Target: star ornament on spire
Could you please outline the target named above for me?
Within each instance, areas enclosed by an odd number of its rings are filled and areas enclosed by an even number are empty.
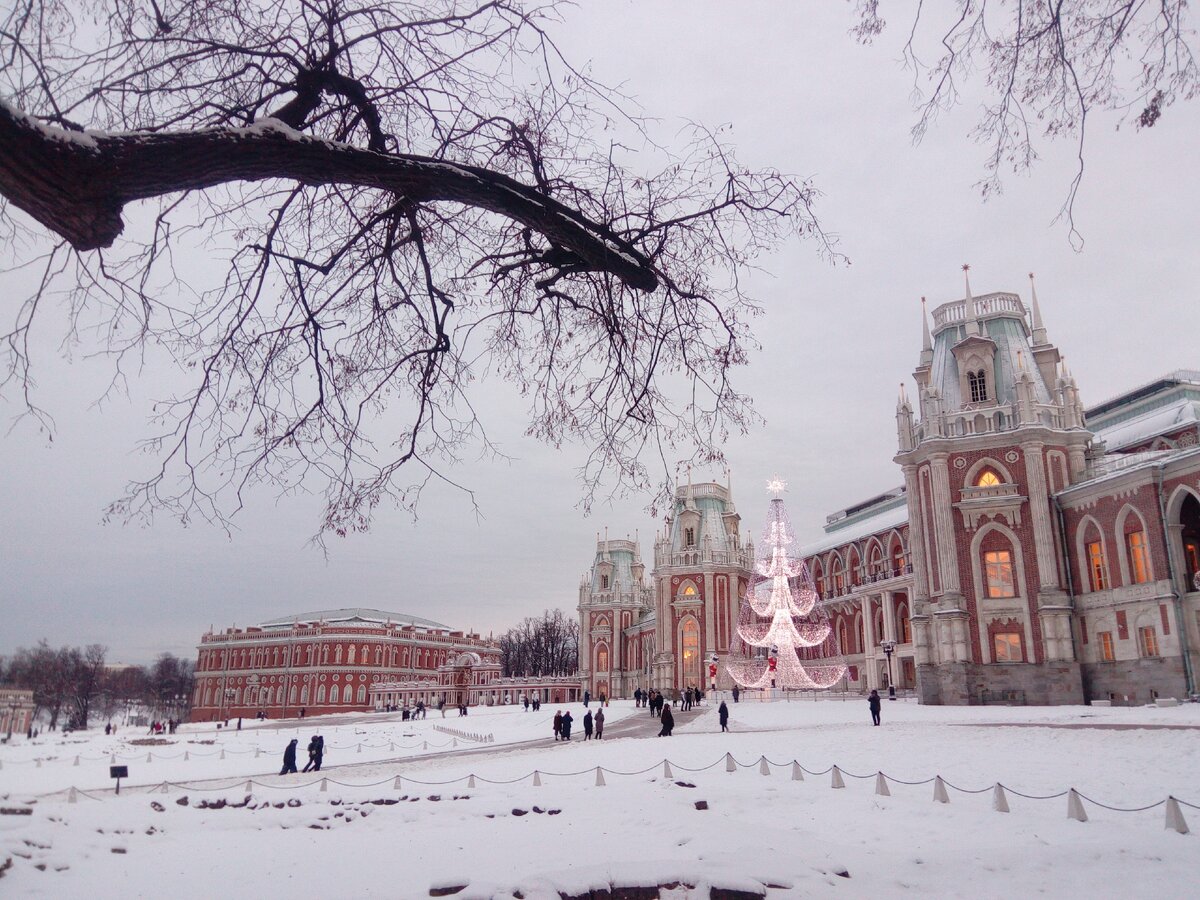
[[[767,490],[778,497],[787,489],[787,482],[783,480],[776,474],[767,484]]]

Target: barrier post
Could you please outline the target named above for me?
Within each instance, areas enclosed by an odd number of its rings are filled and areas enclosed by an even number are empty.
[[[836,765],[832,767],[831,778],[831,788],[836,789],[841,789],[846,787],[839,768]]]
[[[949,803],[949,797],[943,781],[940,776],[935,776],[934,783],[933,801],[941,803]]]
[[[891,796],[889,786],[888,788],[887,780],[883,773],[880,770],[877,774],[875,790],[875,794],[881,796]]]
[[[998,812],[1005,813],[1010,812],[1006,797],[1006,793],[1000,783],[996,783],[993,792],[993,809]]]

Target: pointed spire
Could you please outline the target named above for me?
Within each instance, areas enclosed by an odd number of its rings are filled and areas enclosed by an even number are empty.
[[[963,264],[962,269],[964,274],[965,292],[964,318],[966,322],[966,334],[971,335],[979,335],[980,331],[975,302],[971,290],[969,279],[970,264]]]
[[[921,296],[922,320],[922,352],[932,352],[932,341],[928,323],[927,306],[926,297]]]
[[[1034,273],[1030,272],[1029,275],[1031,290],[1032,323],[1033,327],[1033,345],[1037,346],[1048,342],[1036,290],[1035,278]]]

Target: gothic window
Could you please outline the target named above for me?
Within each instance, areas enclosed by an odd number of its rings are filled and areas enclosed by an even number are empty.
[[[685,674],[691,674],[697,669],[699,658],[699,640],[698,627],[694,619],[689,618],[684,622],[682,642],[684,668]]]
[[[358,689],[357,700],[358,704],[362,704],[366,702],[366,685],[360,685]]]
[[[297,689],[295,685],[292,685],[289,692],[289,703],[294,705],[297,701]]]
[[[355,645],[351,644],[348,649],[347,663],[351,665],[356,664],[356,659],[357,653]]]
[[[993,634],[993,661],[998,663],[1009,662],[1019,662],[1023,661],[1022,644],[1022,635],[1018,632],[1008,632]]]
[[[838,627],[838,636],[839,652],[843,655],[848,655],[851,651],[848,645],[848,635],[845,620],[840,620]]]
[[[905,567],[904,552],[901,543],[897,542],[892,549],[892,559],[894,574],[899,574],[903,572]]]
[[[691,548],[695,546],[695,531],[694,527],[688,527],[684,529],[684,541],[685,547]]]
[[[1114,661],[1115,657],[1113,635],[1111,631],[1097,632],[1097,636],[1100,646],[1100,660],[1109,662]]]
[[[1135,584],[1147,583],[1150,579],[1148,552],[1144,531],[1135,531],[1126,535],[1126,546],[1128,553],[1131,581]]]
[[[991,487],[1000,485],[1002,482],[997,473],[992,468],[985,468],[977,477],[975,483],[975,487]]]
[[[301,687],[300,696],[300,704],[306,706],[309,702],[309,688],[307,684]]]
[[[609,669],[609,653],[607,645],[601,644],[598,649],[597,654],[597,662],[596,667],[598,672],[607,672]]]
[[[340,644],[335,647],[335,665],[340,665],[342,662],[342,658],[343,654],[341,645]]]
[[[321,665],[328,665],[328,645],[322,645],[321,650]]]
[[[970,398],[972,403],[984,402],[988,399],[987,395],[986,376],[983,369],[973,372],[968,372],[967,377],[970,394]]]
[[[1159,649],[1156,630],[1152,625],[1145,627],[1139,627],[1138,634],[1139,650],[1142,657],[1155,657],[1159,656]]]
[[[897,631],[897,640],[901,643],[911,643],[912,639],[911,628],[911,620],[906,605],[901,605],[897,611],[897,619],[896,623]]]
[[[319,685],[317,692],[317,704],[324,704],[326,701],[326,689],[325,685]]]
[[[1011,552],[1007,550],[987,551],[984,556],[986,595],[991,598],[1010,598],[1016,596],[1014,575]]]
[[[601,590],[609,590],[609,574],[601,574],[600,579],[600,586]]]
[[[1097,540],[1086,543],[1086,553],[1091,591],[1101,591],[1107,589],[1108,583],[1102,541]]]
[[[884,626],[884,619],[882,609],[875,611],[873,619],[875,636],[878,643],[886,638]]]

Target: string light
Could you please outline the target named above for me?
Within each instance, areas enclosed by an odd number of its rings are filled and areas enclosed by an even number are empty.
[[[743,598],[737,628],[738,635],[747,646],[769,649],[770,656],[734,657],[726,659],[726,669],[735,682],[747,688],[827,689],[845,677],[846,669],[831,642],[831,625],[818,604],[819,596],[807,565],[789,549],[796,543],[781,495],[787,484],[777,476],[766,486],[774,495],[755,562],[754,574]],[[815,662],[801,659],[802,651],[827,645],[829,652]]]

